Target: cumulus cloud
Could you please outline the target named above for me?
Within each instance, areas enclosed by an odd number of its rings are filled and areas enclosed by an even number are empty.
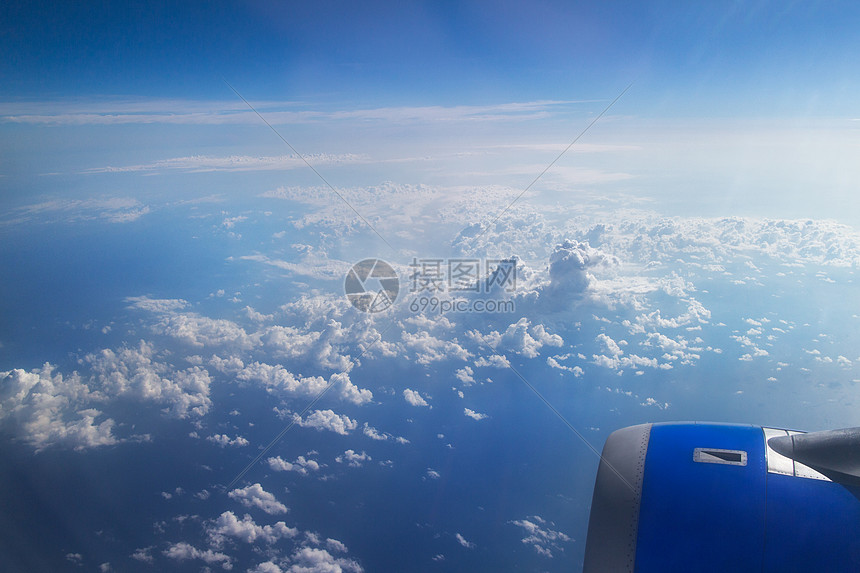
[[[255,362],[244,367],[236,373],[236,378],[242,381],[259,383],[269,391],[291,396],[299,395],[316,396],[332,385],[336,394],[343,400],[359,405],[370,402],[373,397],[372,392],[366,389],[361,389],[351,382],[348,372],[342,372],[331,375],[328,381],[319,376],[305,377],[297,376],[280,365],[271,365],[259,362]]]
[[[210,549],[200,550],[185,542],[181,542],[170,545],[163,553],[168,558],[180,561],[191,560],[201,560],[208,564],[220,564],[224,570],[232,570],[233,566],[231,558],[225,554],[220,552],[216,552]]]
[[[102,418],[102,413],[97,409],[85,407],[90,403],[104,401],[104,396],[91,391],[77,373],[64,377],[61,373],[55,373],[55,367],[46,363],[43,367],[29,372],[19,369],[0,373],[0,420],[15,423],[22,438],[39,451],[53,444],[63,444],[79,449],[115,444],[119,440],[113,435],[114,419],[108,418],[96,423],[96,418]]]
[[[617,258],[592,247],[588,243],[568,239],[556,247],[550,257],[550,263],[549,274],[550,282],[545,291],[549,296],[564,300],[570,300],[576,298],[589,289],[594,279],[592,272],[598,268],[609,268],[618,266],[619,262]]]
[[[242,349],[251,349],[254,345],[254,341],[246,332],[246,331],[234,322],[224,319],[215,319],[192,313],[177,313],[165,315],[153,325],[152,329],[155,333],[169,336],[197,348],[202,348],[208,346],[230,346]]]
[[[466,416],[478,421],[488,418],[488,415],[477,412],[465,407],[464,412]]]
[[[259,482],[243,488],[238,488],[229,492],[229,497],[240,502],[244,506],[250,508],[256,507],[269,514],[274,515],[287,512],[288,510],[286,506],[275,498],[274,494],[265,491]]]
[[[540,555],[551,558],[554,550],[562,550],[561,543],[571,541],[570,537],[563,533],[549,528],[555,524],[548,522],[538,516],[531,516],[526,519],[508,522],[521,528],[526,536],[521,541],[525,544],[532,546]]]
[[[490,367],[504,369],[510,367],[510,362],[505,355],[493,354],[488,357],[480,356],[474,363],[475,367]]]
[[[537,357],[541,348],[546,345],[557,347],[563,346],[563,339],[558,335],[548,333],[542,324],[532,325],[528,318],[523,317],[516,322],[508,326],[504,333],[493,331],[486,335],[482,335],[476,331],[469,332],[469,336],[477,340],[481,340],[496,350],[503,349],[509,350],[530,358]]]
[[[405,399],[410,405],[415,406],[429,406],[428,402],[421,396],[419,392],[412,390],[407,388],[403,390],[403,395]]]
[[[0,421],[15,423],[22,438],[39,450],[52,444],[63,444],[79,449],[115,444],[122,440],[113,434],[116,422],[102,414],[102,409],[110,406],[121,398],[163,406],[163,412],[176,418],[198,417],[207,413],[212,403],[209,395],[211,379],[207,371],[198,365],[179,371],[161,359],[151,343],[140,341],[136,347],[124,346],[116,350],[106,349],[90,354],[79,360],[79,364],[90,369],[87,377],[74,372],[65,376],[49,364],[29,372],[19,369],[0,373]],[[148,436],[132,436],[136,439],[148,439]]]
[[[473,549],[477,546],[475,544],[466,540],[460,533],[455,533],[455,537],[458,543],[462,546],[469,549]]]
[[[643,368],[641,367],[664,369],[671,369],[672,365],[668,363],[661,363],[655,358],[644,357],[636,354],[625,354],[621,346],[626,345],[626,341],[617,342],[604,333],[600,333],[596,338],[603,348],[604,354],[596,355],[591,356],[594,364],[611,369],[618,370],[625,368]]]
[[[289,569],[285,569],[289,573],[335,573],[339,572],[348,573],[363,573],[363,568],[354,560],[344,557],[335,557],[325,549],[305,546],[298,549],[291,555]]]
[[[311,471],[320,471],[321,465],[316,461],[311,459],[307,459],[303,456],[298,456],[296,460],[292,462],[286,461],[279,456],[267,458],[270,468],[276,471],[293,471],[302,475],[306,475]]]
[[[381,432],[367,423],[363,423],[363,434],[372,439],[378,441],[386,441],[392,438],[396,443],[407,444],[410,442],[406,438],[400,437],[396,437],[389,433],[385,432]]]
[[[405,346],[416,353],[416,361],[420,364],[428,364],[439,361],[448,359],[453,360],[467,360],[471,354],[465,348],[460,345],[456,338],[449,340],[445,340],[434,337],[428,332],[423,331],[415,333],[403,332],[402,337]]]
[[[207,525],[206,530],[213,547],[219,548],[223,547],[227,538],[234,538],[249,544],[260,542],[272,544],[282,539],[290,539],[295,537],[299,534],[298,529],[287,527],[284,521],[279,521],[272,525],[258,525],[250,515],[245,514],[241,520],[231,511],[225,511],[215,520]]]
[[[346,435],[351,431],[356,429],[359,423],[345,415],[340,415],[329,409],[326,410],[316,410],[303,419],[297,415],[292,416],[295,423],[302,427],[308,427],[315,428],[319,430],[328,430],[342,435]]]
[[[475,381],[473,377],[474,371],[471,367],[467,366],[456,371],[454,376],[464,384],[469,385],[474,383]]]
[[[237,447],[249,446],[249,441],[241,436],[237,436],[231,439],[227,434],[216,434],[205,438],[209,441],[223,448],[228,446]]]
[[[141,340],[136,347],[123,347],[116,350],[105,349],[97,353],[88,354],[84,360],[91,368],[98,382],[107,394],[114,396],[131,396],[143,401],[149,401],[165,405],[167,412],[176,417],[201,416],[207,413],[212,404],[209,396],[211,380],[209,374],[204,368],[197,366],[178,371],[174,370],[166,363],[158,360],[154,345]]]
[[[335,461],[339,463],[346,463],[351,467],[361,467],[364,462],[373,460],[370,456],[363,451],[359,454],[351,449],[345,451],[343,455],[336,457]]]
[[[313,396],[323,391],[327,385],[326,379],[318,376],[304,378],[298,377],[280,365],[271,365],[259,362],[253,362],[236,373],[236,378],[241,381],[248,382],[254,382],[260,384],[270,391],[274,391],[289,395],[300,395]]]

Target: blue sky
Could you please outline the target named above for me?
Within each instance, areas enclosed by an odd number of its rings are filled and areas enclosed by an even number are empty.
[[[55,5],[24,2],[2,6],[0,113],[3,137],[0,168],[8,183],[25,177],[28,196],[41,187],[45,176],[145,164],[197,155],[282,155],[290,152],[224,83],[229,82],[304,154],[365,154],[372,160],[336,179],[334,184],[391,180],[496,183],[523,186],[552,159],[550,151],[527,158],[520,152],[482,164],[491,145],[566,145],[626,86],[633,86],[584,141],[638,150],[601,155],[603,170],[636,177],[635,190],[670,198],[677,212],[688,213],[699,203],[688,201],[691,186],[708,201],[704,211],[799,217],[806,213],[856,223],[856,161],[860,82],[855,71],[860,45],[857,7],[851,3],[718,2],[710,3],[537,2],[533,3],[251,3],[220,5],[197,3],[92,3]],[[19,198],[23,186],[15,184],[2,191],[12,202]],[[523,161],[520,178],[503,171]],[[421,157],[434,157],[432,168],[411,161]],[[311,181],[314,175],[293,170],[299,180]],[[809,201],[813,186],[824,200]]]
[[[708,3],[442,2],[379,3],[325,2],[250,2],[225,5],[195,2],[177,4],[169,2],[52,4],[22,1],[2,8],[3,97],[14,99],[80,96],[135,96],[210,99],[231,95],[222,88],[221,75],[255,98],[361,105],[450,105],[545,99],[609,98],[634,80],[639,86],[636,110],[656,116],[856,115],[853,101],[858,87],[855,70],[858,49],[857,8],[853,3],[717,2]]]
[[[0,518],[0,568],[123,571],[176,570],[327,571],[503,569],[570,571],[580,566],[597,456],[521,382],[527,378],[595,448],[617,427],[648,421],[699,419],[810,429],[856,425],[855,391],[860,380],[855,272],[860,265],[860,144],[858,7],[848,3],[441,2],[59,3],[20,2],[0,6],[0,262],[7,280],[0,281],[0,492],[27,491]],[[416,258],[517,259],[518,289],[491,295],[516,306],[506,312],[433,314],[410,310],[406,276]],[[354,262],[381,256],[401,274],[401,295],[394,308],[379,315],[362,314],[343,296],[344,278]],[[257,465],[247,465],[292,420],[296,424]],[[333,390],[299,417],[321,385]],[[74,504],[55,493],[71,482]]]

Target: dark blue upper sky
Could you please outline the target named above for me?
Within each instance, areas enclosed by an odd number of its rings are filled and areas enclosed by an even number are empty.
[[[236,4],[181,2],[8,3],[0,9],[1,97],[8,100],[121,95],[196,98],[224,98],[223,76],[258,98],[345,102],[360,105],[412,105],[609,97],[634,80],[650,95],[641,111],[662,115],[837,115],[853,113],[858,87],[856,60],[860,45],[857,6],[851,3],[720,2],[716,3],[540,2],[466,2],[359,3],[355,2],[251,2]]]

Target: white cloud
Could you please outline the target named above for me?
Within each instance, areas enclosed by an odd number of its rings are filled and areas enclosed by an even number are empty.
[[[207,371],[199,366],[176,370],[157,355],[152,344],[142,341],[135,347],[122,347],[116,350],[104,349],[81,358],[78,363],[90,368],[90,376],[85,378],[76,372],[64,376],[49,364],[29,372],[19,369],[0,373],[0,421],[14,422],[25,440],[39,450],[52,444],[64,444],[78,449],[115,444],[122,440],[113,434],[117,423],[111,418],[103,418],[102,408],[111,406],[120,398],[152,403],[164,406],[163,412],[178,418],[205,415],[211,406],[209,395],[211,380]],[[149,436],[130,436],[135,439],[149,439]]]
[[[475,544],[466,540],[460,533],[455,533],[455,537],[458,543],[462,546],[469,549],[473,549],[477,546]]]
[[[236,438],[231,439],[227,434],[216,434],[205,438],[209,441],[214,443],[223,448],[230,446],[241,447],[248,446],[249,444],[248,440],[240,436],[236,436]]]
[[[270,392],[276,392],[291,396],[315,396],[321,393],[330,384],[336,388],[337,395],[349,402],[359,405],[371,402],[373,395],[369,390],[357,388],[351,381],[347,372],[342,372],[331,375],[328,382],[323,378],[319,376],[306,377],[296,376],[281,365],[271,365],[254,361],[235,374],[237,379],[243,381],[252,381],[260,383]]]
[[[259,124],[259,117],[240,101],[210,101],[163,99],[64,102],[61,108],[53,101],[6,102],[0,105],[0,122],[51,125],[86,125],[149,124],[158,123],[184,125]],[[342,121],[353,121],[366,126],[368,122],[419,123],[494,121],[520,121],[525,118],[547,117],[553,110],[581,102],[544,100],[527,102],[513,102],[485,105],[430,106],[329,110],[310,110],[289,101],[254,101],[254,107],[273,125]],[[630,148],[626,146],[585,145],[583,150],[595,152]],[[554,150],[558,145],[540,148]]]
[[[420,364],[429,364],[433,362],[449,359],[458,360],[467,360],[471,354],[460,345],[456,338],[449,340],[443,340],[435,337],[424,331],[415,333],[403,332],[402,337],[405,346],[416,353],[416,361]]]
[[[268,458],[267,462],[271,468],[276,471],[293,471],[305,476],[311,471],[320,471],[321,465],[316,461],[311,459],[307,459],[303,456],[298,456],[294,462],[289,462],[277,456]]]
[[[474,372],[472,368],[467,366],[456,370],[455,377],[462,382],[467,385],[473,384],[475,381],[473,377]]]
[[[158,160],[148,163],[119,166],[106,166],[88,169],[83,172],[92,174],[101,173],[161,173],[175,171],[192,173],[215,172],[234,172],[306,169],[306,163],[300,156],[291,154],[278,156],[252,156],[242,155],[216,156],[200,155],[176,157]],[[368,159],[366,155],[348,154],[319,154],[307,155],[304,159],[316,165],[349,164],[367,163]]]
[[[558,335],[548,333],[542,323],[532,326],[528,318],[523,317],[511,325],[501,334],[496,331],[492,331],[486,335],[482,335],[477,331],[470,331],[469,336],[477,340],[482,341],[497,350],[503,348],[530,358],[537,357],[541,348],[546,345],[558,347],[563,346],[563,339]]]
[[[311,427],[320,430],[328,430],[342,435],[346,435],[351,431],[356,429],[358,425],[356,421],[351,419],[345,415],[339,415],[328,408],[327,410],[316,410],[303,419],[294,414],[293,418],[297,425],[304,427]]]
[[[181,299],[153,299],[147,296],[139,296],[135,297],[126,297],[125,302],[130,303],[128,307],[149,312],[163,314],[171,313],[188,307],[188,301]]]
[[[243,488],[238,488],[229,492],[229,497],[240,502],[244,506],[249,508],[256,507],[270,515],[274,515],[288,512],[287,506],[277,500],[273,494],[264,490],[259,482]]]
[[[87,199],[57,199],[15,208],[8,210],[5,220],[0,220],[0,224],[43,223],[50,223],[61,222],[72,223],[92,221],[106,221],[110,223],[127,223],[132,222],[151,212],[150,206],[142,204],[136,199],[127,197],[102,197]]]
[[[562,550],[561,543],[571,541],[571,538],[563,533],[552,529],[547,525],[555,525],[550,522],[549,524],[543,519],[538,516],[532,516],[527,519],[512,521],[510,523],[523,529],[526,536],[522,539],[522,543],[532,546],[538,553],[546,557],[553,558],[553,550]]]
[[[488,415],[477,412],[465,407],[464,412],[466,416],[478,421],[488,418]]]
[[[361,467],[364,462],[373,460],[370,456],[363,451],[359,454],[351,449],[345,451],[343,455],[336,457],[335,461],[339,463],[346,463],[351,467]]]
[[[86,405],[103,401],[106,397],[96,392],[92,392],[76,372],[65,377],[60,373],[54,373],[55,367],[46,363],[43,367],[29,372],[19,369],[0,373],[0,421],[12,422],[18,425],[23,438],[38,451],[54,444],[63,444],[77,449],[81,449],[115,444],[120,440],[113,434],[114,420],[108,417],[97,423],[95,419],[103,417],[101,412]]]
[[[267,561],[257,565],[255,568],[249,570],[248,573],[283,573],[284,570],[282,568],[272,561]]]
[[[216,552],[210,549],[200,550],[185,542],[172,544],[162,553],[168,558],[180,561],[195,559],[201,560],[208,564],[220,564],[224,570],[231,570],[233,566],[231,558],[225,554],[220,552]]]
[[[550,264],[549,273],[550,282],[545,292],[550,296],[558,300],[569,301],[576,299],[589,289],[594,280],[593,269],[598,268],[613,268],[619,265],[618,259],[590,246],[587,242],[584,243],[568,239],[556,247],[549,259]]]
[[[142,548],[137,548],[131,556],[135,560],[151,564],[154,562],[154,558],[152,554],[153,546]]]
[[[212,404],[209,396],[211,379],[207,371],[199,366],[195,366],[179,371],[174,371],[165,363],[158,361],[153,344],[140,341],[137,347],[123,347],[116,350],[104,349],[98,353],[88,354],[83,361],[89,364],[98,381],[108,394],[114,396],[131,396],[143,401],[150,401],[167,406],[167,412],[176,417],[201,416],[207,413]]]
[[[388,440],[391,436],[389,434],[380,432],[375,428],[371,426],[366,421],[363,425],[363,434],[368,437],[374,440],[380,441],[384,441]]]
[[[291,555],[290,560],[291,566],[285,571],[292,573],[363,573],[363,569],[356,561],[343,557],[335,557],[325,549],[309,547],[305,546],[298,549]]]
[[[412,390],[407,388],[403,390],[403,395],[405,399],[410,405],[415,406],[429,406],[428,402],[421,396],[419,392]]]
[[[510,367],[510,362],[505,355],[493,354],[488,357],[480,356],[474,363],[474,367],[490,367],[504,369]]]
[[[659,402],[651,397],[647,397],[644,402],[641,403],[642,406],[646,406],[655,407],[659,409],[664,410],[669,408],[669,403],[664,402],[664,403]]]
[[[224,319],[214,319],[198,315],[194,313],[176,313],[162,316],[160,320],[152,326],[152,330],[157,333],[175,338],[197,348],[208,346],[229,346],[241,349],[251,349],[254,345],[254,340],[239,326],[234,322]]]
[[[327,383],[324,378],[317,376],[305,378],[297,377],[281,365],[273,365],[257,362],[250,363],[235,375],[237,379],[243,381],[252,381],[262,384],[267,390],[280,392],[289,395],[298,395],[314,396],[326,389]]]
[[[227,538],[234,538],[249,544],[255,543],[259,541],[268,544],[272,544],[282,539],[291,539],[297,536],[299,532],[296,528],[287,527],[284,521],[279,521],[272,525],[258,525],[250,515],[245,515],[240,521],[232,511],[225,511],[215,520],[207,525],[206,530],[213,547],[222,548]]]

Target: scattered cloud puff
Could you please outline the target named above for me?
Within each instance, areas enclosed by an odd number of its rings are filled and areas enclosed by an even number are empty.
[[[455,537],[458,543],[462,546],[469,549],[473,549],[477,546],[475,544],[466,540],[460,533],[455,533]]]
[[[468,408],[464,408],[464,413],[466,416],[478,421],[488,418],[488,415],[477,412]]]
[[[358,426],[358,422],[345,415],[340,415],[329,409],[325,410],[316,410],[303,419],[295,413],[293,416],[293,420],[298,426],[315,428],[319,430],[328,430],[343,435],[347,435],[350,431],[355,430]]]
[[[180,371],[159,360],[152,345],[142,341],[135,347],[125,347],[115,350],[106,349],[86,356],[78,362],[90,368],[91,374],[87,379],[75,372],[65,376],[49,364],[29,372],[19,369],[0,373],[0,421],[15,421],[24,440],[39,449],[55,444],[63,444],[79,449],[115,444],[121,440],[112,433],[116,422],[111,418],[95,421],[103,415],[99,408],[110,405],[119,398],[128,398],[164,406],[164,413],[179,418],[204,416],[212,405],[209,396],[211,379],[207,371],[197,365]]]
[[[473,377],[474,371],[471,367],[467,366],[456,370],[455,375],[456,378],[466,385],[472,385],[475,381]]]
[[[459,343],[456,338],[449,340],[445,340],[434,337],[429,332],[423,331],[415,333],[404,332],[402,334],[402,339],[406,348],[416,353],[416,361],[420,364],[426,365],[435,362],[443,360],[467,360],[471,354],[464,348]]]
[[[220,564],[224,570],[232,570],[233,566],[232,559],[227,555],[223,553],[214,551],[212,549],[200,550],[185,542],[179,542],[170,545],[163,553],[167,558],[179,561],[194,560],[201,560],[209,565]]]
[[[481,356],[474,362],[474,366],[479,368],[482,367],[490,367],[502,369],[510,367],[510,362],[505,355],[494,354],[488,357]]]
[[[348,573],[363,573],[363,569],[356,561],[343,557],[337,557],[333,555],[326,549],[305,546],[296,550],[290,557],[289,568],[281,570],[287,573],[335,573],[339,572]]]
[[[309,472],[315,472],[320,470],[322,466],[316,461],[311,459],[307,459],[303,456],[298,456],[294,462],[289,462],[283,459],[279,456],[267,458],[267,462],[271,469],[278,471],[292,471],[306,476]]]
[[[360,389],[351,382],[348,373],[344,372],[332,374],[328,381],[319,376],[306,377],[296,376],[281,365],[271,365],[258,362],[253,362],[236,373],[236,378],[241,381],[258,383],[271,392],[275,392],[288,396],[315,396],[321,393],[330,385],[336,388],[337,395],[346,401],[359,405],[370,402],[373,397],[372,392],[366,389]]]
[[[249,445],[249,441],[241,436],[237,436],[231,439],[227,434],[216,434],[205,438],[209,441],[223,448],[228,447],[244,447]]]
[[[565,355],[561,356],[555,356],[547,357],[546,364],[552,368],[570,372],[576,377],[580,377],[584,374],[584,370],[578,365],[571,367],[560,363],[559,361],[567,359],[569,355]]]
[[[339,463],[346,463],[351,467],[360,467],[364,464],[362,463],[373,460],[370,456],[363,451],[359,454],[350,448],[341,455],[335,458],[335,461]]]
[[[553,522],[548,522],[538,516],[531,516],[526,519],[508,522],[523,529],[525,536],[522,540],[522,543],[532,546],[537,553],[549,558],[553,558],[553,551],[563,551],[561,543],[570,541],[572,539],[564,533],[551,529],[550,526],[554,526]]]
[[[329,538],[325,541],[325,547],[312,547],[306,544],[295,549],[290,557],[282,559],[275,559],[264,562],[249,570],[249,573],[363,573],[363,568],[355,561],[343,555],[349,551],[341,541]],[[318,545],[322,544],[316,535],[306,535],[309,544]]]
[[[425,407],[429,405],[425,398],[421,396],[419,392],[407,388],[403,390],[403,395],[405,399],[410,405],[418,407],[423,406]]]
[[[596,355],[592,355],[593,363],[599,366],[615,370],[620,370],[624,368],[639,368],[643,367],[665,369],[671,369],[672,365],[668,363],[661,364],[656,358],[650,358],[632,354],[625,354],[621,346],[626,345],[626,341],[617,342],[604,333],[599,333],[595,340],[603,347],[604,354]]]
[[[528,318],[523,317],[516,322],[508,326],[504,333],[493,331],[486,335],[482,335],[477,331],[473,330],[468,333],[471,338],[489,345],[495,350],[504,349],[509,350],[530,358],[537,357],[541,348],[546,345],[559,347],[563,346],[563,339],[558,335],[548,333],[542,324],[532,326]]]
[[[150,547],[140,548],[136,549],[131,555],[131,558],[135,559],[135,560],[150,564],[154,563],[154,558],[152,554],[152,550],[154,549],[154,546],[148,546]]]
[[[85,406],[90,403],[103,401],[103,396],[90,390],[77,373],[65,377],[60,373],[55,373],[52,365],[46,364],[41,368],[29,372],[19,369],[0,373],[0,421],[13,423],[18,426],[17,433],[38,451],[55,444],[61,444],[80,449],[116,444],[119,440],[113,433],[115,422],[110,417],[97,423],[95,419],[104,417],[99,410]]]
[[[296,528],[287,527],[284,521],[279,521],[272,525],[258,525],[250,515],[245,514],[241,520],[231,511],[225,511],[216,519],[206,525],[206,532],[213,548],[220,549],[224,546],[229,537],[250,544],[261,542],[268,544],[272,544],[282,539],[291,539],[296,537],[299,532]]]
[[[107,394],[113,396],[130,396],[138,399],[166,405],[166,411],[174,417],[202,416],[208,412],[212,402],[209,396],[211,380],[209,374],[204,368],[197,366],[178,371],[174,370],[165,362],[160,362],[153,345],[141,340],[136,347],[123,347],[117,350],[105,349],[99,352],[86,355],[82,362],[89,365],[97,381]]]
[[[273,494],[264,490],[259,482],[243,488],[238,488],[229,492],[229,497],[240,502],[244,506],[250,508],[256,507],[271,515],[285,513],[289,510],[284,504],[278,501]]]
[[[642,406],[655,407],[661,410],[669,409],[669,403],[665,402],[661,403],[651,397],[647,397],[644,402],[641,403]]]

